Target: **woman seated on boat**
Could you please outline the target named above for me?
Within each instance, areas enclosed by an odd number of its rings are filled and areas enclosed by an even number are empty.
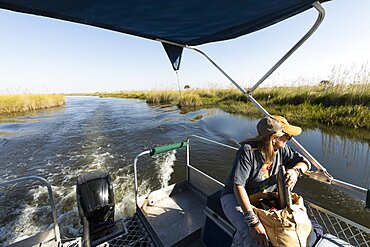
[[[290,125],[284,117],[278,116],[262,118],[257,125],[258,136],[243,141],[241,147],[234,158],[232,171],[228,178],[225,186],[222,192],[221,201],[224,213],[236,229],[232,246],[268,246],[268,240],[264,226],[260,222],[257,216],[253,211],[248,195],[264,191],[274,191],[276,188],[276,176],[279,166],[283,165],[287,168],[286,177],[286,183],[289,190],[293,189],[299,177],[311,167],[309,161],[286,145],[292,136],[297,136],[302,132],[301,128],[296,126]]]

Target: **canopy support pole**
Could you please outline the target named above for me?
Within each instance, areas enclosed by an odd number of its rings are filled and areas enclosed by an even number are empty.
[[[294,46],[276,63],[252,88],[251,87],[248,91],[249,94],[252,94],[255,89],[273,73],[278,67],[285,62],[287,58],[291,56],[304,42],[308,40],[311,36],[318,28],[322,22],[325,16],[325,10],[319,2],[314,2],[312,5],[318,12],[319,13],[317,18],[314,24],[311,28]]]
[[[206,53],[195,47],[192,47],[188,46],[185,48],[191,49],[195,51],[196,51],[201,54],[217,68],[226,78],[240,90],[243,94],[247,94],[247,91],[230,77],[227,73],[212,60]]]
[[[235,81],[219,66],[204,52],[198,48],[172,42],[163,40],[158,40],[158,41],[190,49],[196,51],[202,55],[217,68],[220,72],[246,96],[266,117],[271,115],[253,98],[252,94],[255,89],[259,87],[262,82],[264,81],[283,63],[306,41],[307,41],[318,28],[322,22],[325,16],[325,10],[318,1],[312,4],[314,8],[318,11],[318,16],[315,22],[308,32],[276,63],[254,86],[247,91],[240,85]],[[326,168],[321,165],[299,142],[292,138],[291,140],[294,146],[318,169],[318,171],[309,175],[314,178],[314,179],[329,183],[333,182],[333,177],[327,172]]]
[[[174,45],[181,46],[196,51],[204,56],[208,60],[233,84],[244,94],[248,96],[248,94],[252,94],[255,89],[264,81],[279,67],[306,41],[307,41],[318,28],[321,24],[325,16],[325,10],[318,1],[312,4],[314,8],[318,11],[318,16],[314,24],[306,34],[286,53],[267,73],[252,87],[247,91],[230,77],[227,73],[223,70],[205,53],[199,49],[195,47],[188,46],[162,40],[159,41],[167,43]],[[265,115],[270,115],[264,110],[257,106]],[[256,101],[251,100],[254,104]]]
[[[201,54],[210,62],[233,84],[262,112],[266,117],[271,115],[253,98],[252,94],[262,83],[264,81],[294,53],[304,42],[308,40],[321,24],[325,16],[325,10],[318,1],[311,4],[318,12],[318,16],[315,22],[308,32],[274,65],[256,84],[247,91],[230,77],[227,73],[210,58],[206,53],[195,47],[185,45],[163,40],[159,40],[159,41],[186,48],[193,50]],[[313,179],[332,184],[347,187],[363,193],[366,189],[350,184],[341,181],[333,178],[328,172],[301,144],[293,138],[291,140],[294,146],[319,170],[315,172],[309,172],[307,175]],[[366,201],[366,208],[370,208],[370,188],[367,192],[368,195]]]
[[[318,28],[322,22],[325,16],[325,10],[319,2],[314,2],[313,6],[318,12],[318,16],[315,22],[308,32],[277,62],[252,88],[247,91],[235,81],[206,54],[206,53],[195,47],[180,45],[186,48],[196,51],[201,54],[209,61],[233,84],[262,112],[266,117],[271,115],[253,98],[252,94],[255,89],[264,81],[283,63],[306,41],[307,41]],[[292,143],[296,146],[299,151],[303,153],[305,157],[309,159],[309,160],[319,171],[315,174],[315,178],[321,177],[321,181],[331,182],[332,177],[322,165],[297,141],[292,137]],[[171,43],[175,45],[177,44]]]

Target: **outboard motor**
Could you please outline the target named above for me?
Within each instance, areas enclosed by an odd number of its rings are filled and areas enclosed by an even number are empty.
[[[79,176],[77,181],[76,190],[77,203],[79,212],[79,215],[84,232],[84,246],[90,246],[90,243],[102,236],[106,235],[104,229],[109,229],[110,225],[114,224],[114,200],[113,187],[110,175],[104,171],[95,171],[90,173]]]

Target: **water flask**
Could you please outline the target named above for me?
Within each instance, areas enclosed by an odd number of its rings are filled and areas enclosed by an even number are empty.
[[[285,178],[286,176],[286,171],[284,166],[282,164],[279,168],[277,176],[277,186],[278,194],[280,209],[283,209],[287,207],[288,206],[292,205],[292,202],[291,193],[286,186]]]

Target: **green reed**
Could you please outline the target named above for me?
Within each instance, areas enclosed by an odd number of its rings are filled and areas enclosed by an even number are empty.
[[[322,85],[305,87],[285,87],[259,88],[253,93],[253,97],[272,114],[277,114],[286,116],[292,122],[320,123],[325,125],[346,126],[352,128],[370,129],[370,83],[350,85],[326,85],[324,82]],[[174,90],[156,91],[124,92],[105,94],[98,94],[104,97],[117,97],[145,99],[149,104],[168,104],[177,105],[181,108],[201,106],[206,107],[218,107],[228,112],[233,113],[249,115],[258,117],[263,116],[254,105],[241,93],[237,90],[231,89],[188,89],[180,92]]]

